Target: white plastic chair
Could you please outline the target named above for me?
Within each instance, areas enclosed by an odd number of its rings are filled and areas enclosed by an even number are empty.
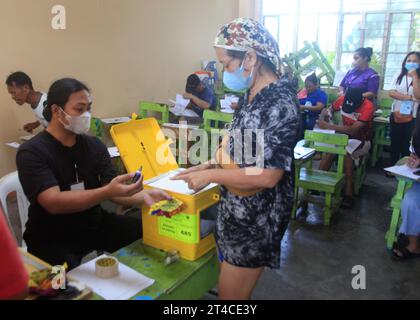
[[[11,218],[10,214],[8,210],[7,202],[7,198],[12,192],[16,192],[17,201],[20,221],[22,230],[22,236],[25,229],[25,225],[28,219],[28,214],[29,202],[26,197],[24,193],[21,185],[19,180],[17,171],[16,171],[5,176],[0,179],[0,204],[6,217],[8,223],[10,228],[13,232],[17,241],[19,237],[17,236],[16,232],[13,228],[11,222]],[[22,247],[26,249],[26,245],[22,237]]]

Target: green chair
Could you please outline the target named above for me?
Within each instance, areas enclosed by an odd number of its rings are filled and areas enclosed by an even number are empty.
[[[91,119],[90,128],[89,130],[90,134],[101,139],[103,135],[104,125],[103,127],[103,122],[98,118],[92,117]]]
[[[169,122],[169,107],[168,105],[150,102],[145,102],[141,101],[139,104],[139,110],[140,110],[139,114],[142,119],[150,117],[149,112],[155,113],[159,113],[162,117],[160,119],[156,119],[159,124],[161,125]]]
[[[369,154],[365,156],[361,157],[358,164],[356,164],[356,169],[354,174],[353,185],[354,194],[357,196],[359,195],[361,189],[365,179],[366,175],[366,169],[369,158]]]
[[[392,249],[394,244],[397,240],[398,234],[398,229],[401,223],[401,203],[403,199],[406,192],[412,187],[413,181],[407,178],[401,177],[397,177],[398,183],[396,192],[391,201],[390,205],[392,209],[391,219],[389,228],[385,236],[386,241],[386,245],[388,249]],[[401,165],[406,162],[407,157],[400,159],[396,165]]]
[[[223,126],[222,130],[223,128],[224,130],[224,125],[231,122],[233,118],[233,114],[230,114],[221,112],[213,111],[208,109],[203,111],[203,129],[209,133],[210,133],[212,129],[220,129],[220,127],[221,123]]]
[[[292,213],[292,219],[296,218],[296,213],[301,204],[305,206],[309,202],[319,204],[324,206],[324,225],[329,226],[332,213],[338,209],[342,200],[341,193],[344,183],[344,175],[343,171],[344,165],[344,158],[346,154],[346,147],[348,143],[348,136],[343,134],[326,134],[307,130],[305,133],[305,139],[309,147],[313,148],[318,152],[338,155],[337,167],[336,171],[326,171],[309,168],[301,168],[296,182],[296,188],[294,196],[294,203]],[[311,190],[325,193],[325,200],[320,202],[318,198],[309,194],[308,190]],[[302,196],[299,192],[299,188],[303,189]]]
[[[379,158],[381,157],[384,147],[390,147],[391,143],[389,136],[389,129],[390,131],[389,123],[384,122],[380,122],[374,121],[373,124],[373,137],[372,144],[371,167],[375,166]],[[386,118],[390,116],[393,99],[388,98],[384,98],[379,101],[378,106],[383,112],[381,116]]]

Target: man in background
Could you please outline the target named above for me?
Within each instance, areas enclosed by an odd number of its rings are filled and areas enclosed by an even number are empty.
[[[41,125],[45,128],[48,126],[48,122],[45,120],[43,115],[44,105],[47,99],[47,94],[40,92],[34,90],[31,78],[24,72],[18,71],[8,76],[6,80],[7,89],[13,100],[19,105],[29,104],[37,119],[37,121],[25,124],[23,128],[26,132],[32,133],[33,131]]]

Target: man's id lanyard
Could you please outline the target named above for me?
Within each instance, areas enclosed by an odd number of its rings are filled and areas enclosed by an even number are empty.
[[[79,176],[78,171],[77,164],[74,165],[75,171],[76,183],[75,183],[71,185],[71,190],[74,191],[81,190],[85,190],[85,186],[83,181],[79,181]]]

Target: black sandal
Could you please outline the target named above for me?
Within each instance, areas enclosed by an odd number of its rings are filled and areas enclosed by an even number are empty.
[[[410,251],[409,251],[407,247],[403,247],[405,248],[401,248],[397,249],[402,253],[402,256],[398,255],[394,250],[393,253],[393,259],[396,260],[400,261],[405,260],[416,258],[420,258],[420,253],[413,253]]]

